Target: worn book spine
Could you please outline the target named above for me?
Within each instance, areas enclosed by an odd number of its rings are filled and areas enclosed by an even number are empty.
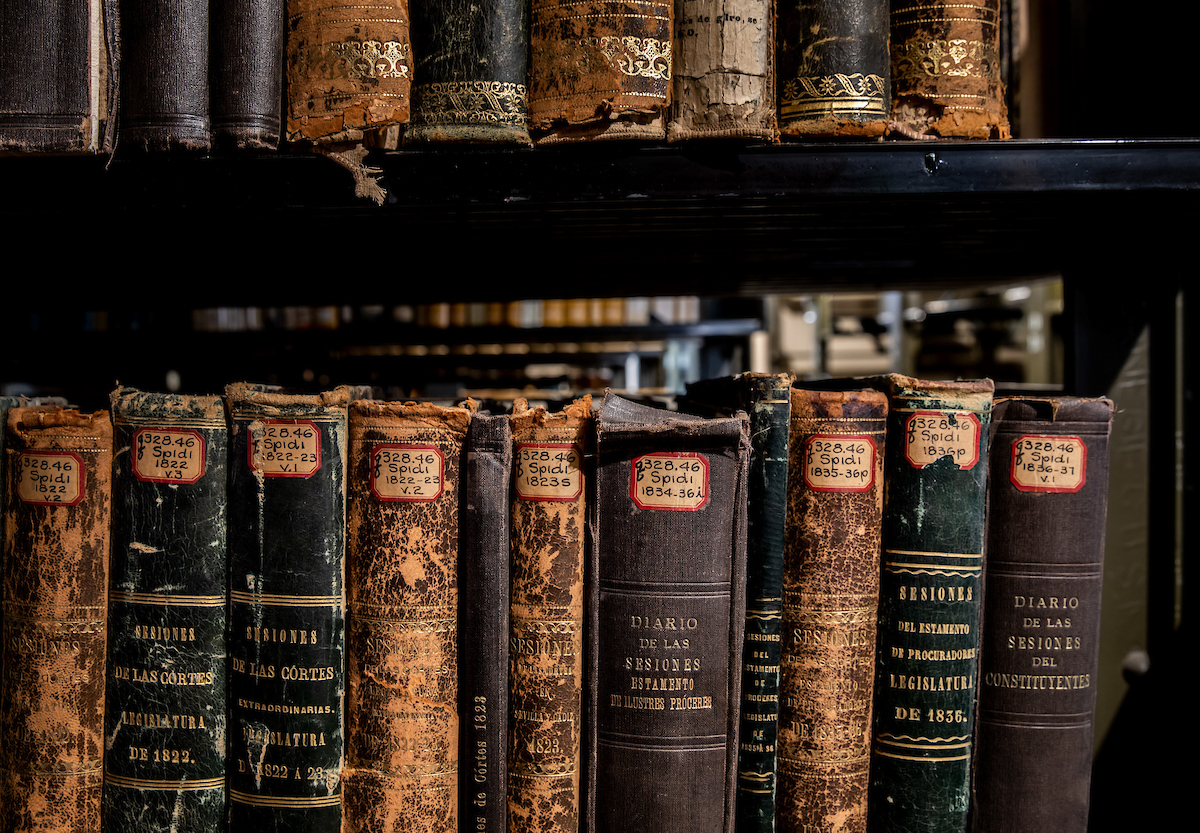
[[[214,833],[222,828],[225,813],[227,712],[226,601],[226,505],[228,438],[225,407],[221,397],[160,394],[125,388],[114,391],[111,400],[114,434],[112,541],[105,732],[104,830],[108,833],[157,833],[168,828],[186,833]]]
[[[749,458],[748,423],[744,413],[732,418],[689,418],[607,395],[596,416],[596,479],[592,534],[592,593],[588,665],[593,684],[589,697],[594,715],[589,760],[589,830],[604,833],[644,828],[666,833],[729,833],[734,825],[740,689],[745,609],[746,488]]]
[[[349,477],[349,663],[347,695],[348,731],[345,830],[350,833],[456,833],[459,815],[459,733],[458,580],[462,468],[471,412],[461,407],[445,408],[428,403],[407,404],[359,400],[351,405],[351,463]]]
[[[901,131],[916,138],[1007,139],[1010,135],[1000,61],[1001,0],[966,0],[957,3],[946,0],[892,0],[890,39],[892,95],[892,118]]]
[[[510,581],[510,487],[513,453],[509,416],[478,411],[472,414],[467,437],[463,487],[459,569],[459,599],[460,739],[459,760],[464,776],[460,778],[460,828],[478,833],[504,833],[507,825],[507,742]]]
[[[889,5],[887,0],[779,0],[778,37],[780,133],[786,138],[807,139],[870,139],[882,137],[888,128],[891,113],[889,33]]]
[[[1002,833],[1041,830],[1081,833],[1087,832],[1099,653],[1101,592],[1113,403],[1106,398],[1042,397],[997,397],[991,443],[987,557],[972,818],[974,833]]]
[[[209,0],[142,0],[119,3],[119,37],[121,46],[120,101],[121,109],[119,139],[121,146],[149,152],[207,152],[211,146],[209,87]]]
[[[531,13],[529,118],[536,144],[621,139],[658,141],[666,139],[666,118],[672,91],[672,48],[674,21],[674,0],[533,0]]]
[[[469,0],[429,0],[414,5],[413,39],[416,68],[411,126],[404,136],[405,144],[474,144],[531,146],[528,122],[529,0],[490,0],[476,3]]]
[[[210,45],[210,114],[214,148],[248,150],[273,150],[278,146],[281,134],[285,29],[285,0],[213,0],[210,9],[211,40]]]
[[[410,118],[413,63],[408,0],[385,0],[366,6],[344,0],[330,3],[317,0],[286,0],[286,134],[289,141],[322,144],[363,141],[368,135],[402,127]]]
[[[100,833],[104,746],[104,703],[112,461],[112,423],[107,411],[85,414],[55,407],[16,407],[9,410],[7,422],[2,632],[3,676],[0,680],[0,806],[3,810],[2,830],[38,833]]]
[[[775,85],[775,0],[675,0],[675,31],[673,59],[673,92],[666,140],[675,141],[697,138],[724,138],[774,141],[778,138]]]
[[[283,829],[313,833],[338,833],[341,821],[341,774],[344,747],[343,696],[345,679],[344,584],[346,471],[346,409],[352,393],[348,387],[315,394],[287,394],[240,383],[226,387],[230,427],[228,506],[229,600],[229,694],[228,823],[232,830]]]
[[[510,679],[508,833],[576,833],[580,831],[584,677],[584,580],[586,533],[585,461],[591,424],[591,397],[580,398],[553,415],[518,398],[511,414],[514,449],[511,539],[511,600],[509,662]]]
[[[869,814],[873,832],[924,830],[930,833],[962,833],[966,828],[980,641],[981,583],[984,559],[988,434],[994,385],[989,379],[951,382],[926,381],[893,374],[879,382],[890,398],[885,460],[885,496]]]
[[[881,540],[888,399],[880,390],[817,390],[798,387],[792,390],[786,537],[783,586],[783,653],[781,666],[777,806],[780,833],[826,830],[866,833],[877,617],[879,604],[879,557]]]

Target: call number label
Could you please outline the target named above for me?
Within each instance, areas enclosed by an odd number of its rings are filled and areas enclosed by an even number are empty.
[[[252,425],[248,450],[250,467],[269,477],[308,477],[316,473],[321,467],[321,452],[320,431],[313,422],[301,420],[280,420],[262,419]]]
[[[204,475],[205,441],[198,431],[187,429],[141,428],[133,434],[133,472],[140,481],[185,484],[195,483]]]
[[[876,462],[876,446],[873,438],[863,435],[814,435],[808,439],[805,445],[804,481],[809,490],[821,492],[866,492],[874,485]]]
[[[45,450],[29,450],[20,453],[17,463],[17,496],[25,503],[44,505],[61,505],[72,506],[77,504],[83,499],[85,476],[82,458],[72,452]]]
[[[1086,445],[1079,436],[1065,436],[1024,435],[1013,441],[1010,471],[1010,481],[1017,490],[1029,492],[1073,493],[1080,490],[1086,483]]]
[[[566,443],[520,443],[514,457],[514,484],[517,495],[521,500],[572,501],[581,496],[583,487],[582,456],[577,446]]]
[[[655,510],[693,511],[701,509],[709,499],[709,463],[704,455],[693,452],[663,452],[643,455],[632,459],[630,494],[635,505],[642,509]]]
[[[436,447],[428,445],[406,444],[379,444],[374,447],[371,454],[371,489],[377,499],[389,501],[433,501],[442,494],[444,486],[444,455]]]
[[[905,421],[904,453],[907,460],[914,468],[924,468],[946,457],[960,470],[970,470],[978,463],[980,454],[981,423],[977,415],[954,411],[917,411]]]

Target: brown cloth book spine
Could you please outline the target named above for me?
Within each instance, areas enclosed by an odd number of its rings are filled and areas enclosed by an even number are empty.
[[[343,777],[343,831],[350,833],[454,833],[458,830],[459,773],[458,640],[457,636],[460,480],[471,414],[466,408],[360,400],[350,403],[348,494],[348,616],[347,757]]]
[[[894,0],[891,9],[892,118],[901,131],[913,136],[971,139],[1006,139],[1010,137],[1000,58],[1000,0],[965,0],[958,2],[919,0]]]
[[[872,700],[880,577],[879,560],[884,489],[884,458],[888,402],[886,394],[873,390],[814,390],[792,387],[788,487],[783,580],[783,622],[778,749],[777,828],[781,833],[836,829],[845,833],[865,833],[867,826]]]
[[[3,809],[2,829],[47,833],[99,833],[103,782],[105,672],[113,428],[107,411],[86,414],[52,407],[19,407],[9,410],[7,425],[3,583],[2,646],[4,675],[0,684],[0,805]]]
[[[591,408],[591,397],[582,397],[554,415],[541,408],[529,408],[523,398],[515,401],[511,417],[514,447],[514,486],[512,504],[508,833],[576,833],[580,828],[581,743],[583,735],[584,576],[586,531],[584,466]]]

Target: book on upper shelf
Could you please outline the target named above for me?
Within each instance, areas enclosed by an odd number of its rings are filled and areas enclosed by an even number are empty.
[[[703,418],[672,413],[607,393],[595,417],[595,498],[592,503],[587,660],[589,725],[588,736],[587,829],[596,833],[615,833],[641,827],[664,833],[731,833],[734,823],[741,672],[745,609],[746,494],[750,451],[747,416]]]
[[[213,146],[218,149],[258,151],[278,148],[281,135],[285,30],[285,0],[213,0],[210,7],[210,117]]]
[[[1113,402],[1106,398],[997,396],[990,445],[989,514],[971,830],[978,833],[1054,830],[1063,833],[1087,832],[1099,655],[1101,593]]]

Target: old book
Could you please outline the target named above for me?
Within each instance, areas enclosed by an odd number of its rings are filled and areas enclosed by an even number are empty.
[[[416,63],[411,125],[404,137],[405,144],[473,144],[531,146],[528,124],[529,10],[528,0],[489,0],[483,3],[466,0],[429,0],[414,5],[412,38]]]
[[[210,112],[213,146],[219,149],[246,150],[273,150],[278,146],[281,135],[285,30],[285,0],[213,0],[210,7]]]
[[[891,110],[888,0],[780,0],[778,23],[779,107],[780,132],[784,138],[811,139],[834,138],[880,138],[887,132]]]
[[[105,733],[104,829],[110,833],[155,833],[168,829],[196,833],[219,831],[225,816],[226,714],[226,496],[228,465],[228,432],[223,398],[152,393],[121,387],[111,397],[114,438],[113,495]]]
[[[826,830],[866,833],[868,818],[868,796],[882,520],[888,397],[873,389],[817,389],[799,386],[792,390],[786,537],[783,580],[783,632],[779,716],[777,815],[780,833]]]
[[[666,833],[730,833],[734,823],[740,687],[745,608],[746,490],[750,457],[746,415],[728,418],[690,418],[606,394],[596,416],[595,498],[593,502],[589,636],[587,648],[591,714],[588,797],[589,830],[604,833],[644,828]]]
[[[458,629],[461,474],[471,413],[466,408],[360,400],[351,405],[348,523],[349,668],[346,701],[348,717],[344,831],[456,833],[458,826],[459,776]]]
[[[121,56],[120,83],[120,127],[118,139],[121,146],[149,152],[207,152],[211,146],[209,86],[209,3],[205,0],[126,0],[119,4]]]
[[[59,833],[99,833],[103,784],[105,652],[108,586],[112,452],[112,424],[106,410],[88,414],[56,407],[14,407],[7,419],[2,634],[3,676],[0,680],[0,805],[4,812],[3,828]]]
[[[1008,139],[1010,135],[1000,61],[1001,0],[967,0],[958,3],[945,0],[892,0],[890,38],[892,95],[892,118],[900,131],[915,138]]]
[[[228,500],[229,638],[228,818],[231,830],[276,829],[336,833],[341,825],[343,742],[343,693],[345,681],[344,589],[347,407],[353,392],[344,387],[316,394],[292,394],[238,382],[225,389],[230,425]]]
[[[510,678],[508,833],[576,833],[580,830],[584,681],[584,577],[586,536],[585,460],[588,452],[591,423],[591,397],[582,397],[554,414],[519,399],[513,403],[511,418],[514,447],[511,538]]]
[[[119,58],[116,37],[116,0],[46,0],[37,3],[26,0],[0,0],[0,151],[23,152],[83,152],[110,151],[112,146]]]
[[[666,140],[675,141],[697,138],[724,138],[774,141],[778,138],[775,86],[775,0],[675,0],[675,37],[673,43],[673,90]]]
[[[1087,830],[1099,653],[1101,591],[1109,465],[1108,445],[1114,404],[1105,398],[997,396],[991,442],[988,535],[972,817],[972,829],[978,833],[1055,830],[1064,833],[1083,833]]]
[[[583,0],[533,0],[531,12],[529,90],[529,124],[538,145],[609,139],[660,141],[666,138],[666,118],[672,90],[672,45],[674,22],[674,0]]]
[[[981,583],[984,558],[988,434],[994,386],[991,380],[926,381],[893,374],[878,382],[890,397],[885,459],[885,495],[869,813],[873,832],[920,830],[932,833],[961,833],[966,830],[976,689],[979,669]]]

